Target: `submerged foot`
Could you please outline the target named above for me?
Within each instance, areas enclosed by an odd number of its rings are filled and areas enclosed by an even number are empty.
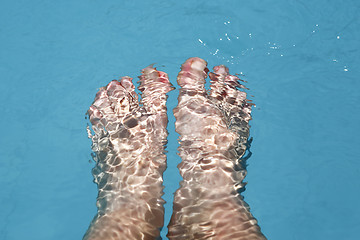
[[[182,66],[177,81],[181,87],[178,106],[173,110],[176,120],[176,130],[180,135],[180,141],[179,154],[182,160],[178,167],[183,178],[174,200],[174,211],[169,226],[168,239],[266,239],[261,232],[256,220],[252,215],[247,204],[243,201],[243,197],[239,194],[243,189],[244,185],[243,180],[246,174],[245,164],[242,160],[248,145],[251,104],[246,98],[246,93],[239,90],[242,86],[237,77],[229,74],[228,69],[224,66],[218,66],[214,68],[214,72],[209,74],[211,81],[211,89],[208,93],[204,87],[205,79],[208,74],[207,63],[199,58],[190,58]]]
[[[98,211],[83,239],[89,240],[134,239],[154,239],[160,235],[159,229],[162,227],[164,214],[162,194],[163,196],[162,175],[166,167],[165,147],[167,134],[166,93],[173,89],[166,74],[157,70],[151,66],[142,70],[139,89],[142,93],[140,104],[131,78],[127,77],[112,81],[105,87],[100,88],[93,103],[88,111],[89,118],[92,125],[93,135],[88,128],[89,136],[92,140],[92,148],[96,165],[93,170],[94,181],[98,186],[99,191],[97,201]]]

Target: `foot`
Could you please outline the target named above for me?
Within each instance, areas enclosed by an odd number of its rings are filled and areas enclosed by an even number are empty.
[[[98,212],[83,239],[89,240],[108,239],[154,239],[160,235],[159,229],[163,226],[163,217],[164,217],[162,175],[166,167],[166,158],[164,146],[166,142],[167,134],[166,93],[173,89],[166,74],[150,66],[142,70],[139,89],[142,93],[142,98],[139,103],[131,77],[123,77],[119,81],[113,80],[105,87],[100,88],[88,112],[93,132],[88,128],[89,136],[92,140],[92,148],[96,165],[93,170],[94,181],[98,186],[99,191],[97,199]]]
[[[182,66],[177,79],[179,85],[181,86],[178,105],[174,110],[176,121],[176,130],[180,135],[180,141],[179,154],[182,160],[178,167],[183,178],[174,200],[174,211],[169,226],[168,239],[266,239],[262,234],[256,220],[251,214],[247,205],[240,194],[245,184],[242,182],[246,174],[243,157],[248,145],[251,104],[246,98],[246,93],[238,89],[244,88],[240,83],[238,77],[231,75],[225,66],[216,66],[213,72],[209,74],[211,81],[211,89],[208,93],[204,87],[205,79],[208,74],[207,63],[199,58],[190,58]]]

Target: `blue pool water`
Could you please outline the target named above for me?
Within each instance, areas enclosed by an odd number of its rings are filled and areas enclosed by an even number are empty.
[[[359,199],[360,195],[360,108],[360,51],[360,2],[355,0],[341,1],[332,0],[302,1],[289,0],[177,1],[103,1],[89,0],[77,1],[3,0],[0,4],[0,64],[1,88],[0,187],[0,240],[34,239],[39,240],[81,239],[95,213],[96,185],[92,182],[90,141],[87,137],[85,114],[98,88],[123,75],[138,76],[141,69],[152,63],[168,73],[174,86],[180,65],[189,57],[198,56],[208,61],[210,67],[220,63],[228,65],[232,73],[242,73],[257,106],[253,111],[251,134],[254,139],[251,150],[253,154],[248,163],[247,189],[244,194],[265,235],[273,240],[312,239],[358,239],[360,223]],[[171,216],[173,192],[177,189],[180,178],[176,166],[181,161],[176,154],[178,136],[174,130],[174,118],[170,112],[177,103],[177,89],[169,94],[169,120],[168,168],[165,174],[166,224]],[[162,232],[164,239],[167,231],[165,226]]]

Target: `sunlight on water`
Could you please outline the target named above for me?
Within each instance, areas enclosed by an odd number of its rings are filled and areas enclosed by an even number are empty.
[[[173,194],[178,187],[181,179],[177,166],[181,159],[176,155],[179,135],[175,131],[173,110],[177,104],[178,90],[176,79],[181,64],[190,57],[197,56],[207,60],[209,69],[224,63],[235,73],[241,74],[257,107],[253,108],[250,133],[253,138],[251,149],[252,155],[248,162],[247,189],[243,194],[265,235],[270,239],[357,239],[360,210],[357,206],[360,190],[358,178],[360,167],[358,160],[360,139],[359,134],[359,80],[360,5],[359,1],[275,1],[167,1],[74,1],[10,1],[4,0],[0,9],[2,53],[0,57],[0,70],[2,78],[0,101],[3,107],[0,171],[0,182],[3,187],[1,197],[0,239],[17,240],[34,236],[38,239],[81,239],[96,211],[97,186],[92,182],[91,143],[86,137],[84,115],[99,87],[120,76],[129,75],[135,79],[143,68],[155,62],[158,69],[169,73],[169,80],[177,89],[171,92],[167,103],[169,120],[168,129],[169,133],[167,149],[168,167],[164,174],[165,225],[169,222],[172,211]],[[168,229],[164,227],[160,233],[164,239]]]

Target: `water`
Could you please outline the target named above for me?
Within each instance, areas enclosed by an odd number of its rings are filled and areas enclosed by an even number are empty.
[[[190,56],[199,56],[208,61],[211,67],[217,64],[228,64],[232,73],[242,73],[257,106],[253,112],[251,134],[254,139],[251,150],[253,154],[248,163],[247,189],[244,194],[265,235],[270,239],[357,239],[360,223],[358,201],[360,194],[359,134],[360,110],[359,79],[360,3],[356,1],[284,1],[135,1],[131,2],[107,1],[18,1],[1,1],[0,14],[0,55],[2,127],[0,142],[0,183],[2,187],[0,197],[0,239],[8,240],[29,239],[81,239],[95,213],[96,186],[92,182],[90,155],[90,142],[87,138],[84,116],[98,88],[123,75],[139,76],[139,70],[152,63],[168,73],[174,85],[180,65]],[[172,194],[177,189],[180,178],[176,166],[180,161],[176,153],[178,135],[174,131],[174,117],[169,114],[168,169],[165,174],[166,223],[171,215]],[[168,105],[169,112],[177,103],[177,90],[170,93]],[[167,233],[164,227],[162,237]]]

